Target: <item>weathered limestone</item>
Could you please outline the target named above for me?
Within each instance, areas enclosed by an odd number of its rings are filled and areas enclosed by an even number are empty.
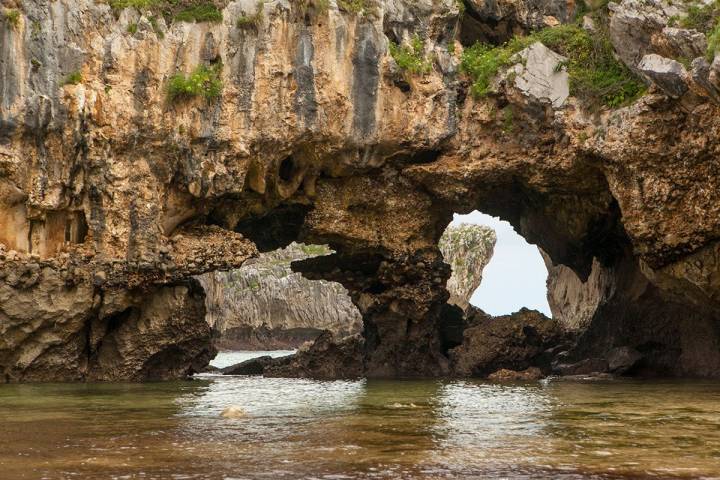
[[[506,79],[511,76],[510,82],[525,96],[537,100],[548,100],[554,108],[561,108],[569,96],[569,79],[567,71],[562,65],[566,58],[550,50],[541,43],[537,42],[517,54],[518,63],[509,69],[506,75]]]
[[[441,236],[439,246],[445,262],[450,265],[452,272],[446,286],[450,296],[448,303],[458,306],[463,310],[467,309],[471,297],[480,285],[482,281],[482,273],[485,267],[491,260],[497,238],[495,232],[491,228],[479,225],[466,224],[450,225]]]
[[[451,373],[450,350],[459,346],[460,309],[447,303],[450,271],[436,245],[453,214],[479,210],[506,219],[529,241],[539,245],[554,265],[564,265],[584,285],[597,269],[609,285],[573,325],[584,326],[567,360],[605,359],[612,349],[628,346],[644,356],[632,370],[654,374],[720,376],[720,288],[717,246],[720,238],[720,174],[716,160],[720,152],[716,62],[697,63],[684,79],[689,90],[677,100],[655,88],[633,104],[613,111],[586,112],[575,100],[534,102],[511,87],[482,98],[472,98],[459,68],[457,36],[483,36],[463,28],[455,1],[379,2],[362,14],[280,0],[263,3],[263,16],[252,28],[238,26],[238,17],[257,8],[254,1],[227,2],[221,23],[150,22],[151,13],[126,10],[117,18],[108,5],[85,0],[23,1],[17,27],[0,29],[0,241],[8,252],[1,264],[0,369],[6,382],[37,379],[80,380],[104,376],[97,369],[106,336],[92,331],[136,331],[149,311],[160,347],[181,339],[187,353],[156,366],[163,354],[139,342],[142,359],[120,351],[107,378],[167,377],[190,371],[207,356],[203,313],[186,277],[240,267],[249,257],[297,242],[329,245],[335,253],[294,263],[292,268],[309,278],[336,281],[348,290],[363,319],[362,339],[346,344],[318,343],[316,358],[336,358],[325,366],[310,362],[301,367],[327,375],[430,376]],[[611,6],[610,35],[617,54],[634,72],[646,54],[674,58],[672,42],[660,41],[669,17],[681,11],[662,2],[626,0]],[[539,13],[528,23],[515,13],[494,24],[474,15],[489,40],[505,41],[511,32],[572,17],[570,5],[520,3],[517,8]],[[168,80],[176,73],[190,74],[198,65],[220,69],[221,96],[170,102],[167,95]],[[406,42],[418,36],[428,73],[403,72],[388,52],[389,41]],[[154,314],[154,297],[170,311],[181,310],[194,318],[178,320],[194,339],[182,337],[171,320]],[[137,33],[127,32],[130,21],[138,21]]]
[[[638,70],[645,75],[665,93],[672,98],[679,98],[689,89],[683,80],[687,73],[683,65],[674,60],[665,58],[656,54],[649,54],[644,56],[638,65]]]
[[[262,254],[258,258],[250,260],[239,269],[226,272],[214,272],[198,277],[206,293],[207,319],[217,336],[215,344],[220,349],[271,349],[294,348],[309,340],[313,340],[324,330],[330,330],[338,339],[357,333],[363,328],[360,314],[341,285],[324,281],[311,281],[290,269],[291,262],[332,253],[327,247],[313,245],[309,246],[294,243],[283,249]]]

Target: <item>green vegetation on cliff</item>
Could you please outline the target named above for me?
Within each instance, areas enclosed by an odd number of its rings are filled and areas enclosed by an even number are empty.
[[[208,100],[214,99],[220,96],[222,89],[222,82],[220,79],[220,73],[221,67],[217,65],[209,67],[204,65],[200,65],[188,76],[179,73],[172,76],[168,82],[167,91],[168,98],[171,102],[189,99],[196,97],[201,96]]]
[[[116,11],[128,8],[135,8],[139,10],[148,10],[154,13],[163,15],[167,21],[194,22],[221,22],[223,18],[221,10],[217,3],[212,1],[194,0],[108,0],[108,4]]]
[[[424,52],[425,48],[424,43],[420,37],[416,34],[412,39],[409,44],[405,44],[399,45],[392,41],[389,42],[389,51],[399,68],[413,74],[424,74],[429,72],[432,67],[431,63],[426,57]]]
[[[3,14],[3,18],[6,23],[13,28],[16,28],[19,24],[20,18],[20,14],[19,10],[13,9],[6,9]]]
[[[472,91],[475,96],[481,97],[490,93],[492,80],[502,68],[510,66],[518,61],[515,55],[535,42],[540,42],[550,49],[567,57],[567,61],[557,67],[567,67],[570,83],[570,94],[592,105],[602,104],[609,107],[617,107],[636,98],[644,92],[645,86],[628,68],[614,58],[611,42],[600,30],[596,33],[589,32],[576,25],[563,25],[544,29],[527,36],[518,36],[499,46],[478,43],[463,52],[461,69],[473,79]]]
[[[74,71],[69,74],[63,79],[62,85],[76,85],[82,82],[82,75],[80,71]]]
[[[708,42],[708,46],[706,56],[708,61],[712,61],[715,55],[720,49],[720,0],[715,0],[709,3],[695,3],[688,6],[686,15],[680,17],[676,16],[670,18],[668,24],[671,26],[677,25],[683,28],[689,29],[693,29],[706,34]]]

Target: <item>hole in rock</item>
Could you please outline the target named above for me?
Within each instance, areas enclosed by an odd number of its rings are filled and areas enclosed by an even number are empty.
[[[295,162],[292,156],[285,158],[280,164],[278,173],[281,180],[287,183],[288,182],[292,181],[295,171]]]
[[[482,272],[482,281],[470,298],[470,303],[491,315],[497,316],[513,313],[524,307],[537,310],[551,317],[551,314],[547,299],[547,288],[546,284],[548,272],[540,252],[536,246],[528,243],[514,229],[509,223],[478,211],[465,215],[455,215],[450,225],[457,226],[463,224],[487,226],[495,230],[496,240],[492,256]]]
[[[337,340],[362,331],[362,319],[360,313],[352,302],[346,289],[339,283],[321,280],[311,280],[294,271],[290,264],[312,258],[329,256],[334,252],[326,245],[309,245],[293,242],[286,247],[263,253],[258,257],[247,261],[241,268],[225,272],[212,272],[197,277],[206,292],[206,319],[213,332],[215,348],[220,352],[210,365],[223,368],[259,357],[268,356],[276,357],[288,355],[304,345],[315,340],[323,331],[329,330]],[[249,369],[230,373],[245,374],[259,373],[251,370],[258,367],[250,365]]]

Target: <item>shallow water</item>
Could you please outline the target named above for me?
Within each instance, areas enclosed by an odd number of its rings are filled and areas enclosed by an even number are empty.
[[[322,479],[583,478],[720,478],[720,382],[561,381],[505,385],[466,381],[321,381],[208,376],[196,381],[141,384],[102,384],[0,385],[0,479],[112,478],[173,479],[217,478],[254,479],[318,478]],[[248,414],[242,419],[224,419],[219,414],[229,405],[239,405]]]

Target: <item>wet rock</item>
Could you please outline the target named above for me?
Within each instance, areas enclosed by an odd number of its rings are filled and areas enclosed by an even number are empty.
[[[664,92],[669,96],[673,98],[680,98],[688,89],[684,79],[687,73],[683,65],[675,60],[669,59],[656,54],[648,54],[643,57],[637,68]]]
[[[557,323],[537,311],[523,309],[511,315],[489,318],[470,327],[465,330],[462,344],[449,352],[453,373],[460,376],[484,376],[501,369],[520,371],[533,367],[548,369],[552,358],[547,358],[546,351],[562,342],[563,334]]]
[[[609,372],[617,374],[622,374],[632,369],[643,357],[643,355],[635,349],[627,346],[615,348],[609,351],[607,357],[608,368]]]
[[[584,375],[602,373],[608,372],[608,364],[606,360],[598,358],[589,358],[573,363],[558,363],[553,366],[553,372],[563,376]]]
[[[306,350],[300,350],[296,354],[276,360],[267,365],[264,371],[264,375],[270,377],[311,378],[321,379],[344,378],[354,378],[361,377],[366,373],[363,368],[363,339],[358,335],[347,337],[341,340],[336,340],[330,332],[325,332]]]
[[[539,368],[535,367],[531,367],[522,371],[518,371],[506,369],[501,369],[487,376],[488,380],[501,382],[506,381],[533,381],[541,379],[545,376]]]
[[[231,366],[225,367],[220,370],[223,375],[262,375],[265,368],[273,362],[273,357],[269,356],[260,356],[262,357],[253,358]]]

